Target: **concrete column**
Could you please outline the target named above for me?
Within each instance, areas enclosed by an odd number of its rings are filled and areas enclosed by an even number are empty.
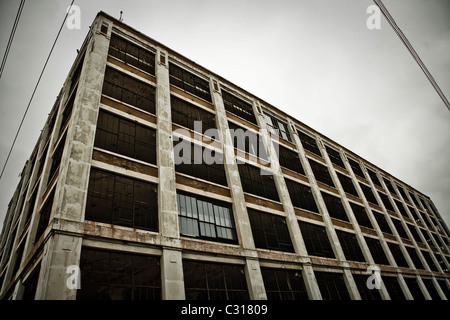
[[[217,128],[220,134],[220,139],[222,143],[224,168],[226,173],[228,184],[233,202],[233,211],[235,220],[237,236],[248,257],[246,258],[245,271],[246,278],[251,300],[266,300],[267,296],[265,290],[259,263],[256,252],[249,218],[241,182],[237,163],[235,158],[234,147],[229,130],[228,122],[225,109],[218,82],[215,78],[210,80],[210,89],[212,93],[212,100],[216,110],[216,120]]]
[[[56,188],[53,208],[50,220],[54,228],[58,229],[60,219],[80,222],[84,221],[85,206],[89,181],[90,165],[91,161],[99,106],[100,102],[112,23],[107,21],[103,17],[95,20],[91,28],[91,36],[86,48],[85,57],[68,129],[66,143],[61,161],[65,165],[61,167]],[[70,265],[79,265],[81,250],[82,236],[66,235],[56,233],[51,236],[45,244],[36,297],[38,299],[59,299],[70,300],[76,298],[76,290],[68,289],[65,282],[67,277],[66,270]],[[103,24],[108,26],[106,35],[100,31]]]
[[[274,180],[280,200],[283,206],[286,217],[286,221],[295,252],[301,257],[303,270],[303,276],[308,295],[311,300],[321,300],[322,298],[306,248],[295,213],[294,207],[290,198],[288,189],[281,169],[276,151],[272,141],[272,139],[263,115],[257,111],[262,108],[258,105],[258,107],[255,106],[254,110],[258,124],[261,129],[261,134],[266,148],[266,152],[268,156]]]
[[[362,233],[360,227],[351,207],[345,192],[343,188],[327,152],[325,146],[320,138],[317,139],[320,149],[328,167],[330,173],[337,189],[338,189],[343,205],[351,223],[352,223],[359,244],[364,256],[366,260],[369,264],[374,265],[375,263],[372,256],[368,246]],[[385,286],[381,284],[381,288],[379,290],[381,297],[385,300],[389,300],[390,298]],[[376,226],[375,229],[379,229]],[[341,153],[341,150],[338,151]]]
[[[172,123],[171,114],[169,73],[168,64],[168,53],[158,48],[157,52],[156,73],[156,101],[157,123],[157,161],[159,173],[158,198],[159,229],[162,236],[163,246],[165,245],[161,259],[162,293],[163,300],[174,300],[185,299],[185,294],[181,251],[175,248],[180,247],[179,236],[179,228],[176,189],[174,160],[172,134]]]

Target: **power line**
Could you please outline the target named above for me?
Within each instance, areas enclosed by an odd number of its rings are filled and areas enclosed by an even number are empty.
[[[387,9],[384,5],[381,0],[374,0],[375,4],[379,7],[381,11],[389,23],[405,45],[413,57],[425,74],[441,98],[450,112],[450,104],[431,74],[426,67],[416,52],[411,44],[403,33],[397,25]]]
[[[47,65],[54,48],[61,32],[66,20],[70,10],[67,10],[66,14],[57,35],[54,41],[50,51],[44,65],[39,77],[32,94],[28,104],[21,121],[10,149],[4,165],[0,174],[0,181],[3,176],[4,171],[8,162],[16,141],[24,121],[29,109],[37,89],[39,84]],[[69,8],[73,5],[74,1],[75,0],[72,0],[71,4]]]
[[[17,27],[22,11],[25,1],[26,0],[21,0],[21,2],[15,19],[11,33],[5,51],[0,68],[0,78],[1,78],[6,62],[10,49]]]

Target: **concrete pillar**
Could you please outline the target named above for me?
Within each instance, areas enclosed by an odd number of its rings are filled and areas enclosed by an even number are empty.
[[[218,82],[215,78],[210,80],[210,87],[212,94],[212,100],[216,110],[216,122],[222,144],[223,152],[223,160],[228,184],[233,202],[233,211],[235,220],[237,236],[241,245],[246,251],[247,255],[245,267],[245,273],[250,296],[251,300],[263,300],[267,299],[259,263],[256,252],[252,232],[241,182],[237,163],[235,158],[234,147],[229,131],[228,122],[225,109]]]
[[[312,300],[321,300],[322,298],[312,267],[300,229],[293,205],[289,195],[289,192],[281,169],[276,151],[272,141],[271,135],[267,127],[263,114],[259,113],[260,105],[254,107],[254,110],[258,124],[261,129],[261,134],[266,148],[266,152],[268,156],[274,180],[280,200],[283,206],[286,217],[286,221],[295,252],[301,257],[303,270],[302,273],[309,298]]]
[[[160,232],[163,238],[163,247],[165,243],[169,246],[163,248],[163,253],[161,259],[162,293],[163,300],[174,300],[185,299],[185,294],[181,251],[173,248],[179,247],[179,228],[176,189],[172,133],[172,123],[171,114],[169,74],[167,52],[160,49],[157,50],[156,75],[156,99],[157,125],[157,160],[159,173],[158,196],[158,204],[159,226]]]
[[[61,167],[56,188],[53,208],[50,218],[50,224],[56,218],[52,226],[58,230],[58,220],[67,220],[79,222],[84,221],[85,208],[94,140],[107,56],[108,52],[112,23],[102,18],[94,21],[91,30],[91,37],[86,46],[86,51],[82,70],[71,116],[70,124],[67,130],[67,137],[61,163],[66,165]],[[69,266],[74,265],[78,266],[80,261],[82,237],[80,236],[54,233],[45,244],[36,296],[37,299],[56,299],[71,300],[76,298],[76,290],[68,289],[65,282],[68,275],[66,271]],[[108,25],[106,33],[101,32],[102,25]]]

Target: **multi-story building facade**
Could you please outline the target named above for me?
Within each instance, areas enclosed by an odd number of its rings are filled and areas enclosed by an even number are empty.
[[[24,167],[18,187],[9,205],[2,232],[0,247],[0,298],[5,299],[333,299],[450,299],[449,230],[430,198],[299,121],[183,56],[100,11],[97,16],[50,114],[31,156]],[[232,137],[230,132],[241,128],[246,136]],[[206,155],[222,161],[210,161],[195,154]]]

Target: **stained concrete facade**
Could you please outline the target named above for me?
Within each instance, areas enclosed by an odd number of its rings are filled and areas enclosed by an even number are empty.
[[[360,274],[369,279],[368,267],[376,265],[380,271],[382,283],[376,294],[382,299],[393,299],[399,295],[406,299],[448,299],[450,290],[449,273],[450,245],[449,230],[429,197],[274,107],[163,45],[100,11],[97,16],[53,108],[34,150],[21,175],[21,180],[9,205],[2,232],[0,246],[0,298],[5,299],[78,299],[83,286],[91,280],[80,276],[84,250],[94,249],[99,251],[156,257],[160,280],[155,286],[156,297],[168,300],[181,300],[192,297],[184,261],[239,267],[245,280],[245,297],[254,300],[264,300],[288,292],[294,292],[291,278],[286,292],[281,289],[281,280],[268,278],[269,270],[280,272],[293,272],[300,278],[306,297],[312,300],[328,299],[337,293],[322,278],[324,274],[333,275],[337,287],[341,282],[343,290],[337,297],[357,300],[367,298],[366,288],[357,285],[356,280]],[[149,230],[86,219],[86,211],[92,168],[157,185],[158,230]],[[180,127],[172,121],[171,96],[177,97],[213,115],[220,136],[218,149],[223,155],[226,186],[178,172],[174,163],[174,135],[183,135],[173,131]],[[180,230],[178,192],[184,192],[230,204],[237,242],[230,243],[189,236]],[[99,114],[102,110],[156,131],[156,164],[151,164],[100,148],[95,145]],[[148,112],[109,96],[103,91],[106,67],[111,68],[155,88],[155,113]],[[264,248],[257,244],[249,210],[256,210],[284,220],[294,252],[286,252]],[[238,167],[241,161],[270,171],[279,199],[275,201],[244,191],[244,183]],[[154,74],[145,72],[126,60],[114,58],[109,51],[112,33],[154,54]],[[266,162],[238,151],[229,133],[229,122],[259,133],[268,156]],[[280,164],[265,113],[285,122],[291,139],[277,138],[277,143],[295,153],[304,170],[302,175]],[[171,83],[169,64],[174,64],[207,81],[211,102]],[[316,255],[300,228],[299,221],[323,228],[335,258]],[[317,213],[295,205],[287,183],[288,179],[307,187],[317,206]],[[246,102],[255,116],[255,124],[227,110],[223,98],[223,89]],[[346,256],[347,248],[337,234],[342,231],[353,235],[365,261],[354,261]],[[339,220],[323,198],[328,194],[338,198],[347,217]],[[313,160],[327,169],[334,186],[322,182],[311,166]],[[378,240],[388,263],[376,263],[373,249],[367,243],[368,239]],[[361,226],[351,204],[363,207],[372,228]],[[313,153],[299,135],[300,130],[315,141],[318,153]],[[357,191],[353,195],[345,189],[338,175],[345,175]],[[398,266],[398,253],[391,252],[392,245],[398,245],[407,265]],[[383,231],[376,216],[382,215],[392,232]],[[333,149],[342,161],[340,166],[331,159],[329,147]],[[369,201],[361,185],[373,192],[375,200]],[[231,297],[231,286],[223,270],[227,289],[227,297]],[[354,172],[354,162],[350,163],[349,158],[357,162],[363,174]],[[398,293],[384,282],[398,282]],[[212,296],[212,289],[207,285],[203,290]],[[398,231],[398,224],[403,226],[406,236]],[[188,139],[195,138],[196,133],[188,131]],[[375,173],[378,183],[374,181],[368,169]],[[418,260],[410,255],[414,251]],[[419,260],[423,267],[415,266]]]

